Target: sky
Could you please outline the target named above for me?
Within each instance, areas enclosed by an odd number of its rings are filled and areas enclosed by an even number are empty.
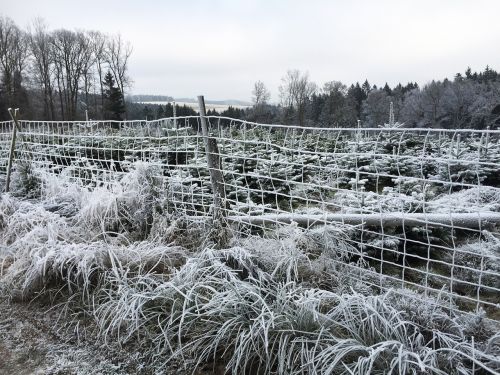
[[[59,28],[97,30],[111,34],[119,33],[133,45],[133,52],[129,62],[129,72],[133,82],[130,92],[136,94],[161,94],[176,97],[193,97],[202,94],[209,100],[236,99],[250,101],[254,82],[261,79],[270,90],[273,102],[277,102],[281,79],[289,69],[298,69],[309,74],[310,79],[321,87],[327,81],[338,80],[348,84],[366,79],[377,86],[415,81],[422,85],[434,79],[452,78],[457,72],[464,72],[469,65],[473,70],[483,70],[486,65],[500,71],[500,0],[494,0],[291,0],[175,0],[133,0],[0,0],[0,15],[11,17],[19,26],[26,27],[35,17],[43,17],[51,30]]]

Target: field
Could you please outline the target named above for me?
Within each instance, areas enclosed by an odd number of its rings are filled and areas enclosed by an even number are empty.
[[[92,355],[107,347],[108,353],[97,373],[356,374],[494,374],[500,372],[500,238],[496,227],[500,221],[500,131],[385,128],[367,129],[333,129],[254,124],[221,117],[209,117],[209,138],[202,137],[199,116],[146,122],[20,122],[9,192],[0,198],[0,297],[14,313],[0,323],[0,331],[10,352],[16,352],[16,341],[27,344],[10,322],[21,311],[52,311],[38,320],[53,323],[59,339],[73,344],[60,350],[65,353],[49,366],[46,357],[41,362],[46,373],[88,373],[89,367],[78,368],[77,362],[92,362]],[[7,174],[11,123],[3,123],[0,135],[0,171]]]
[[[214,104],[206,103],[206,110],[214,110],[220,113],[227,110],[230,106],[234,108],[244,109],[250,107],[244,105],[222,104]],[[175,101],[176,105],[181,106],[187,106],[192,108],[196,110],[198,109],[198,102],[191,102]],[[150,101],[146,102],[139,102],[142,104],[165,105],[173,102],[161,101]]]

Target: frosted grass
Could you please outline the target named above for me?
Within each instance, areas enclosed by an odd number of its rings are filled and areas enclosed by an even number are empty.
[[[183,361],[194,368],[222,365],[227,373],[250,374],[444,374],[500,373],[500,335],[497,327],[487,325],[481,314],[463,315],[445,307],[448,302],[402,289],[381,293],[346,275],[351,270],[340,265],[361,261],[353,259],[354,250],[347,240],[350,229],[332,226],[320,227],[307,231],[293,225],[264,235],[229,239],[227,247],[219,248],[205,236],[215,229],[206,223],[195,224],[155,213],[153,207],[161,198],[155,195],[155,180],[148,178],[148,165],[141,165],[124,179],[90,191],[61,178],[59,182],[40,175],[41,189],[38,199],[26,201],[4,194],[0,200],[1,282],[0,293],[13,299],[26,300],[51,297],[53,303],[66,304],[65,311],[77,325],[77,313],[92,319],[101,341],[106,344],[137,342],[158,371],[167,370],[171,361]]]

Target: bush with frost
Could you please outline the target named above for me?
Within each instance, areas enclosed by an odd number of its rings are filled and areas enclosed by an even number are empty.
[[[42,187],[42,182],[38,173],[38,171],[31,163],[22,161],[18,162],[14,165],[13,172],[11,178],[11,184],[10,189],[15,196],[23,198],[37,198],[40,196]]]

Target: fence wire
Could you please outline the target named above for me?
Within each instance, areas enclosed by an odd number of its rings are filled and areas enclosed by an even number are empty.
[[[500,321],[500,240],[496,226],[500,221],[500,130],[377,128],[314,128],[260,124],[222,117],[208,116],[211,140],[216,146],[222,177],[223,200],[220,209],[225,221],[237,236],[262,235],[281,225],[296,225],[342,231],[348,255],[340,260],[352,270],[351,277],[382,290],[390,288],[407,288],[440,297],[450,309],[477,312],[483,310],[489,318]],[[147,121],[111,122],[59,122],[21,121],[16,151],[17,163],[27,161],[54,174],[65,173],[87,185],[96,186],[107,180],[119,179],[139,161],[147,162],[154,170],[171,214],[194,220],[212,217],[214,197],[209,168],[198,116]],[[4,173],[7,163],[11,123],[2,123],[0,135],[0,173]]]
[[[0,122],[0,176],[5,177],[7,172],[7,168],[9,157],[9,149],[11,141],[11,137],[13,122],[11,121]]]

